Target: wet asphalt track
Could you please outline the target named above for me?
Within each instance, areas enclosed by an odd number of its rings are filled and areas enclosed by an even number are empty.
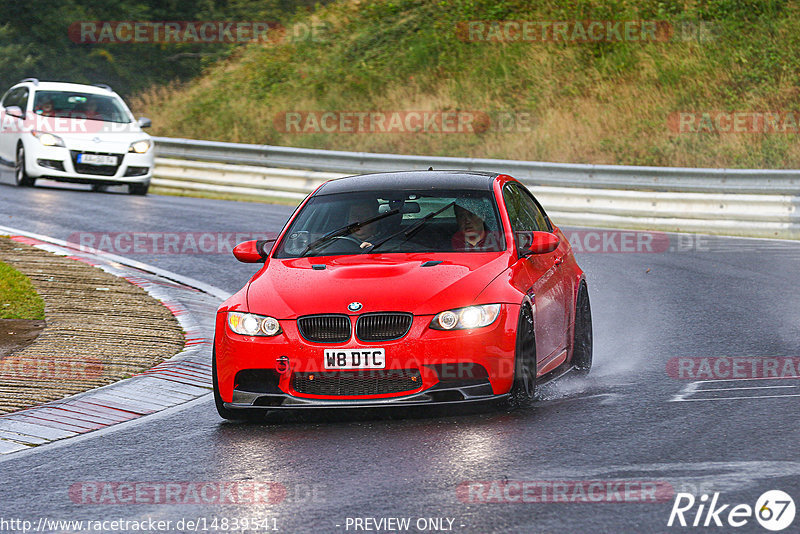
[[[800,505],[800,427],[796,419],[800,390],[792,379],[778,382],[781,388],[741,390],[731,394],[761,398],[670,402],[692,381],[669,378],[665,367],[672,357],[741,356],[800,356],[800,289],[797,284],[800,244],[711,238],[672,238],[673,246],[689,250],[647,254],[615,253],[577,254],[588,278],[595,324],[595,368],[585,381],[564,381],[548,388],[534,408],[510,414],[489,409],[454,414],[381,412],[374,414],[326,414],[264,425],[226,424],[216,415],[210,395],[186,407],[20,455],[0,459],[0,520],[25,519],[36,525],[40,518],[78,520],[172,520],[169,531],[177,531],[176,521],[221,518],[273,518],[280,532],[392,532],[348,528],[348,518],[412,518],[408,532],[417,532],[417,519],[450,518],[453,532],[539,532],[546,533],[695,531],[699,528],[667,528],[673,498],[657,503],[467,503],[460,499],[456,489],[465,481],[628,480],[668,484],[675,491],[720,492],[720,503],[752,505],[765,490],[783,489]],[[223,232],[277,231],[292,211],[290,207],[160,196],[137,197],[90,193],[85,186],[57,186],[26,189],[0,185],[0,224],[63,239],[78,231]],[[80,504],[70,497],[70,487],[88,481],[141,482],[276,482],[286,489],[282,502],[229,505],[165,504]],[[226,255],[172,255],[130,256],[233,292],[241,287],[255,269]],[[710,528],[711,532],[767,532],[752,519],[743,528]],[[753,381],[730,386],[755,387]],[[799,518],[787,532],[798,530]]]

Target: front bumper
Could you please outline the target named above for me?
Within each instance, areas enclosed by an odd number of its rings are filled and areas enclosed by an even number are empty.
[[[340,408],[340,409],[420,406],[434,404],[463,404],[505,398],[507,394],[495,395],[488,380],[483,383],[454,388],[435,386],[423,392],[395,398],[354,400],[343,401],[307,399],[285,394],[268,394],[233,390],[233,402],[222,404],[229,409],[244,409],[263,408],[271,410],[282,410],[328,408]]]
[[[85,150],[54,146],[43,146],[36,138],[25,145],[26,155],[26,173],[33,178],[42,178],[74,183],[98,183],[112,185],[116,184],[149,183],[152,178],[154,161],[153,148],[144,154],[131,153],[116,147],[105,147],[101,145]],[[91,153],[116,156],[118,161],[117,165],[91,165],[77,163],[78,153]]]
[[[428,327],[433,316],[414,316],[410,331],[400,340],[365,343],[353,338],[345,343],[313,343],[302,338],[294,320],[280,320],[282,332],[274,337],[252,337],[235,334],[227,327],[226,312],[218,313],[215,336],[215,353],[218,392],[225,406],[230,409],[266,408],[271,409],[387,407],[476,402],[503,397],[509,392],[513,381],[514,355],[519,306],[504,305],[500,315],[492,325],[474,330],[438,331]],[[368,394],[347,394],[346,390],[333,394],[318,394],[298,390],[298,377],[334,380],[345,374],[347,380],[391,378],[402,374],[418,381],[399,391]],[[329,371],[324,369],[323,353],[326,348],[368,349],[382,347],[386,352],[386,368],[381,370]]]

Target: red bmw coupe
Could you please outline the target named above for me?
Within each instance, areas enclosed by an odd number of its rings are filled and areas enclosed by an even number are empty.
[[[244,288],[225,301],[217,313],[213,362],[214,395],[218,412],[225,419],[241,419],[269,410],[330,407],[372,407],[474,402],[500,398],[512,408],[531,403],[537,386],[567,373],[588,374],[592,361],[591,313],[585,277],[574,258],[568,242],[526,187],[509,175],[467,171],[424,171],[362,175],[333,180],[321,185],[294,213],[272,246],[262,240],[238,244],[233,253],[242,262],[265,263]]]

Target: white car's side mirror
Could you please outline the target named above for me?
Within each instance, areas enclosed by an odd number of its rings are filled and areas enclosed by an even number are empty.
[[[6,112],[7,114],[21,119],[24,118],[24,114],[20,107],[16,106],[10,106],[6,108]]]

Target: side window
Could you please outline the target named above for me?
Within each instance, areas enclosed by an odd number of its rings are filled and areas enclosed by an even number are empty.
[[[540,217],[541,213],[529,197],[517,186],[513,184],[508,184],[504,190],[504,198],[511,222],[512,228],[516,231],[533,231],[548,230],[547,225],[540,226]]]
[[[11,106],[19,106],[25,112],[25,108],[24,106],[27,100],[27,88],[22,87],[11,90],[5,97],[3,101],[3,107],[7,108]]]
[[[530,195],[518,185],[511,183],[504,187],[503,195],[519,253],[526,248],[530,240],[530,232],[537,231],[550,231],[551,229],[544,214]]]
[[[18,103],[15,105],[18,105],[24,113],[27,111],[27,107],[29,92],[28,88],[21,88],[20,94],[17,100]]]
[[[523,201],[528,207],[529,211],[536,221],[537,225],[541,231],[551,232],[552,228],[543,210],[536,200],[532,196],[529,191],[521,187],[517,186],[523,199]]]
[[[504,199],[513,231],[517,250],[520,255],[530,242],[530,232],[539,230],[535,220],[525,208],[520,190],[512,184],[505,186],[503,193]]]

